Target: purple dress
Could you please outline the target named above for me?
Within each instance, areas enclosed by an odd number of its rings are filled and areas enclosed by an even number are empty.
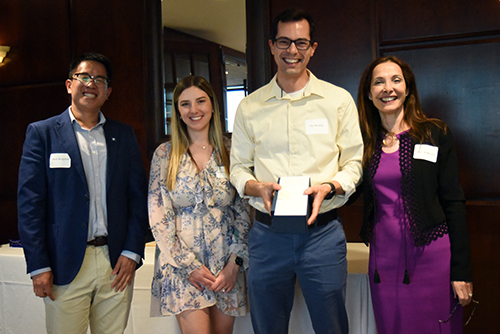
[[[439,320],[446,320],[455,306],[458,300],[454,298],[450,280],[450,242],[447,234],[426,246],[416,248],[410,233],[408,223],[404,216],[401,198],[401,172],[399,166],[399,151],[392,153],[382,153],[379,166],[373,180],[376,202],[376,215],[370,245],[370,256],[369,269],[371,293],[378,334],[419,334],[426,333],[453,334],[462,333],[462,307],[458,307],[450,320],[446,323],[440,323]],[[410,284],[403,284],[406,266],[409,274]],[[376,268],[380,276],[380,283],[374,283],[374,274]]]

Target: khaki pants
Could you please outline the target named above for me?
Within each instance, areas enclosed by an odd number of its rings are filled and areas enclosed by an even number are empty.
[[[46,314],[46,326],[48,334],[86,334],[90,323],[91,333],[96,334],[103,334],[108,333],[112,334],[123,333],[127,324],[132,297],[133,285],[129,286],[122,292],[115,292],[111,285],[115,277],[111,275],[112,270],[109,259],[108,246],[97,247],[93,246],[87,246],[85,257],[79,272],[73,281],[66,285],[53,286],[55,301],[51,301],[50,298],[44,298]]]

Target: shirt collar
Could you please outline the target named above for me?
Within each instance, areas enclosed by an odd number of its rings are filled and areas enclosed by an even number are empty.
[[[100,110],[99,112],[99,121],[96,125],[95,127],[99,126],[100,125],[104,125],[104,124],[106,121],[106,119],[104,115]],[[77,120],[72,111],[71,106],[67,109],[69,110],[69,114],[72,125],[73,124],[75,123],[79,125],[79,124],[77,121]]]
[[[301,96],[297,97],[292,100],[299,100],[303,98],[307,97],[311,95],[317,95],[323,98],[325,96],[319,80],[311,71],[307,69],[309,79]],[[267,90],[268,91],[264,92],[265,101],[275,98],[279,100],[280,99],[290,99],[289,95],[282,91],[277,82],[277,73],[273,78],[268,86]]]

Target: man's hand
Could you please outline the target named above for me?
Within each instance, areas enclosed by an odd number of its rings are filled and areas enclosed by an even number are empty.
[[[249,196],[260,197],[262,198],[266,211],[271,215],[271,209],[275,190],[280,190],[282,187],[278,183],[266,182],[260,182],[253,180],[248,180],[245,185],[245,194]]]
[[[216,280],[215,276],[213,275],[207,267],[203,265],[203,266],[193,271],[188,278],[188,279],[198,290],[203,291],[204,287],[210,288],[208,289],[213,291],[212,286],[212,285]]]
[[[307,188],[303,193],[307,195],[312,195],[313,197],[312,209],[310,217],[307,223],[310,225],[314,223],[316,219],[319,212],[320,207],[324,199],[328,194],[331,190],[331,187],[327,184],[320,184]],[[336,189],[336,194],[343,194],[344,192],[340,184],[336,181],[332,181]]]
[[[33,288],[35,295],[42,298],[49,297],[54,302],[55,298],[52,291],[53,281],[53,275],[52,271],[48,271],[43,273],[36,275],[32,277]]]
[[[128,286],[126,285],[131,285],[134,277],[137,264],[134,260],[122,255],[121,254],[111,274],[116,276],[110,288],[115,288],[115,292],[122,291]]]

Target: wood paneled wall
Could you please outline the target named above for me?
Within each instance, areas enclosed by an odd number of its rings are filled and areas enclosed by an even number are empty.
[[[149,166],[150,154],[157,140],[156,115],[161,114],[163,106],[162,73],[162,47],[161,0],[116,1],[88,0],[84,1],[52,0],[49,6],[46,0],[19,1],[15,0],[2,0],[0,7],[0,45],[9,45],[11,50],[0,67],[0,113],[1,117],[0,148],[0,244],[18,238],[16,198],[18,171],[26,127],[29,123],[60,114],[71,104],[64,83],[68,75],[69,62],[84,52],[94,51],[102,53],[113,61],[114,75],[111,85],[113,90],[109,100],[102,108],[105,115],[133,126],[141,146],[145,167]]]
[[[362,73],[371,60],[380,55],[395,55],[406,61],[414,70],[423,108],[427,115],[444,120],[452,129],[460,163],[460,177],[467,199],[467,218],[471,240],[474,282],[474,297],[481,302],[472,321],[465,329],[465,333],[492,333],[498,331],[495,319],[500,312],[498,281],[500,281],[500,249],[495,241],[500,239],[500,153],[500,0],[430,0],[412,1],[356,0],[344,1],[336,0],[308,2],[293,0],[247,0],[247,7],[260,14],[261,18],[269,25],[273,17],[284,9],[295,6],[307,10],[314,18],[317,30],[318,47],[309,67],[316,76],[347,89],[356,100],[359,81]],[[348,241],[360,241],[358,234],[362,219],[361,205],[359,201],[348,207],[340,209]],[[264,75],[256,70],[263,57],[254,60],[247,51],[247,60],[249,72],[249,87],[258,88],[267,82],[274,72],[269,72]],[[247,40],[249,50],[252,54],[270,52],[266,42],[270,34],[266,31]],[[247,29],[255,34],[259,34],[259,29],[250,30],[258,22],[247,15]],[[270,67],[276,69],[271,62]]]

